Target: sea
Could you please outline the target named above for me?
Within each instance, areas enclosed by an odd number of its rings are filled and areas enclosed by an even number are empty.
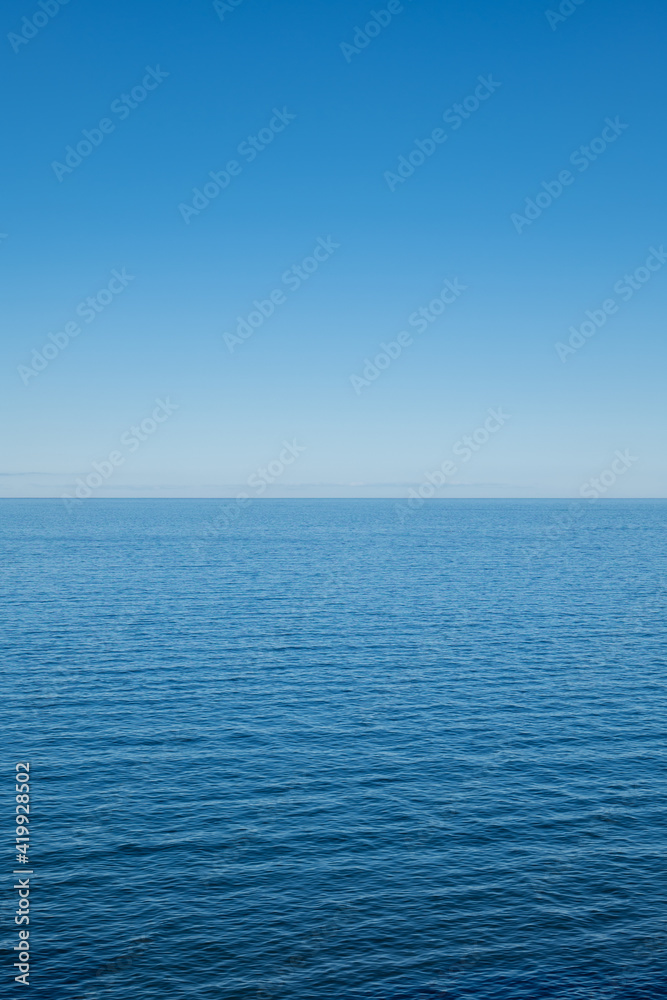
[[[654,1000],[667,997],[666,733],[667,727],[667,501],[434,500],[415,506],[400,500],[209,500],[93,499],[67,506],[60,500],[0,500],[3,622],[1,816],[4,895],[2,937],[3,995],[55,1000]],[[30,765],[29,861],[14,857],[15,765]],[[18,879],[29,878],[30,987],[16,982]]]

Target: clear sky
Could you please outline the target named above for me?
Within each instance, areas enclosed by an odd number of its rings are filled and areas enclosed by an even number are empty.
[[[117,2],[6,0],[1,17],[5,147],[0,222],[4,309],[0,398],[4,427],[0,487],[3,496],[59,496],[79,490],[100,496],[398,496],[433,478],[440,496],[579,497],[583,487],[609,497],[667,497],[665,406],[667,247],[664,44],[667,12],[661,0],[565,0],[560,4],[529,0],[336,0],[217,0]]]

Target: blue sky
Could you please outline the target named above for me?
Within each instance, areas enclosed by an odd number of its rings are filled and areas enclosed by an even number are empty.
[[[667,496],[664,372],[666,261],[664,40],[667,13],[658,0],[588,0],[550,4],[528,0],[416,0],[271,3],[263,0],[88,4],[7,0],[2,13],[5,154],[0,221],[4,305],[0,401],[5,428],[0,490],[2,496],[73,496],[76,486],[97,496],[403,496],[458,455],[436,496],[579,497],[586,482],[616,466],[600,496]],[[465,461],[465,434],[478,443]],[[632,457],[620,473],[617,451]],[[497,428],[489,410],[507,414]]]

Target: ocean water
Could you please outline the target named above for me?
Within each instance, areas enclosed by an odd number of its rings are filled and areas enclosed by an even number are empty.
[[[58,501],[0,501],[5,652],[2,672],[3,776],[0,803],[6,893],[2,937],[6,989],[22,996],[14,976],[14,765],[28,758],[31,768],[31,994],[39,1000],[320,1000],[529,1000],[537,997],[618,1000],[667,997],[665,765],[667,621],[666,502],[432,501],[415,510],[396,501],[258,501],[241,510],[226,501],[91,500],[70,512]]]

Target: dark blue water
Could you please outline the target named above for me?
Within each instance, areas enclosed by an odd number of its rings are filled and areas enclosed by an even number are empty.
[[[71,513],[57,501],[2,501],[4,630],[2,827],[5,882],[11,886],[15,761],[31,760],[32,997],[71,1000],[210,1000],[523,1000],[529,998],[660,998],[667,995],[665,764],[667,620],[666,502],[433,501],[402,517],[392,501],[258,501],[230,521],[225,501],[89,501]],[[6,991],[24,989],[12,983],[14,892],[2,910]]]

